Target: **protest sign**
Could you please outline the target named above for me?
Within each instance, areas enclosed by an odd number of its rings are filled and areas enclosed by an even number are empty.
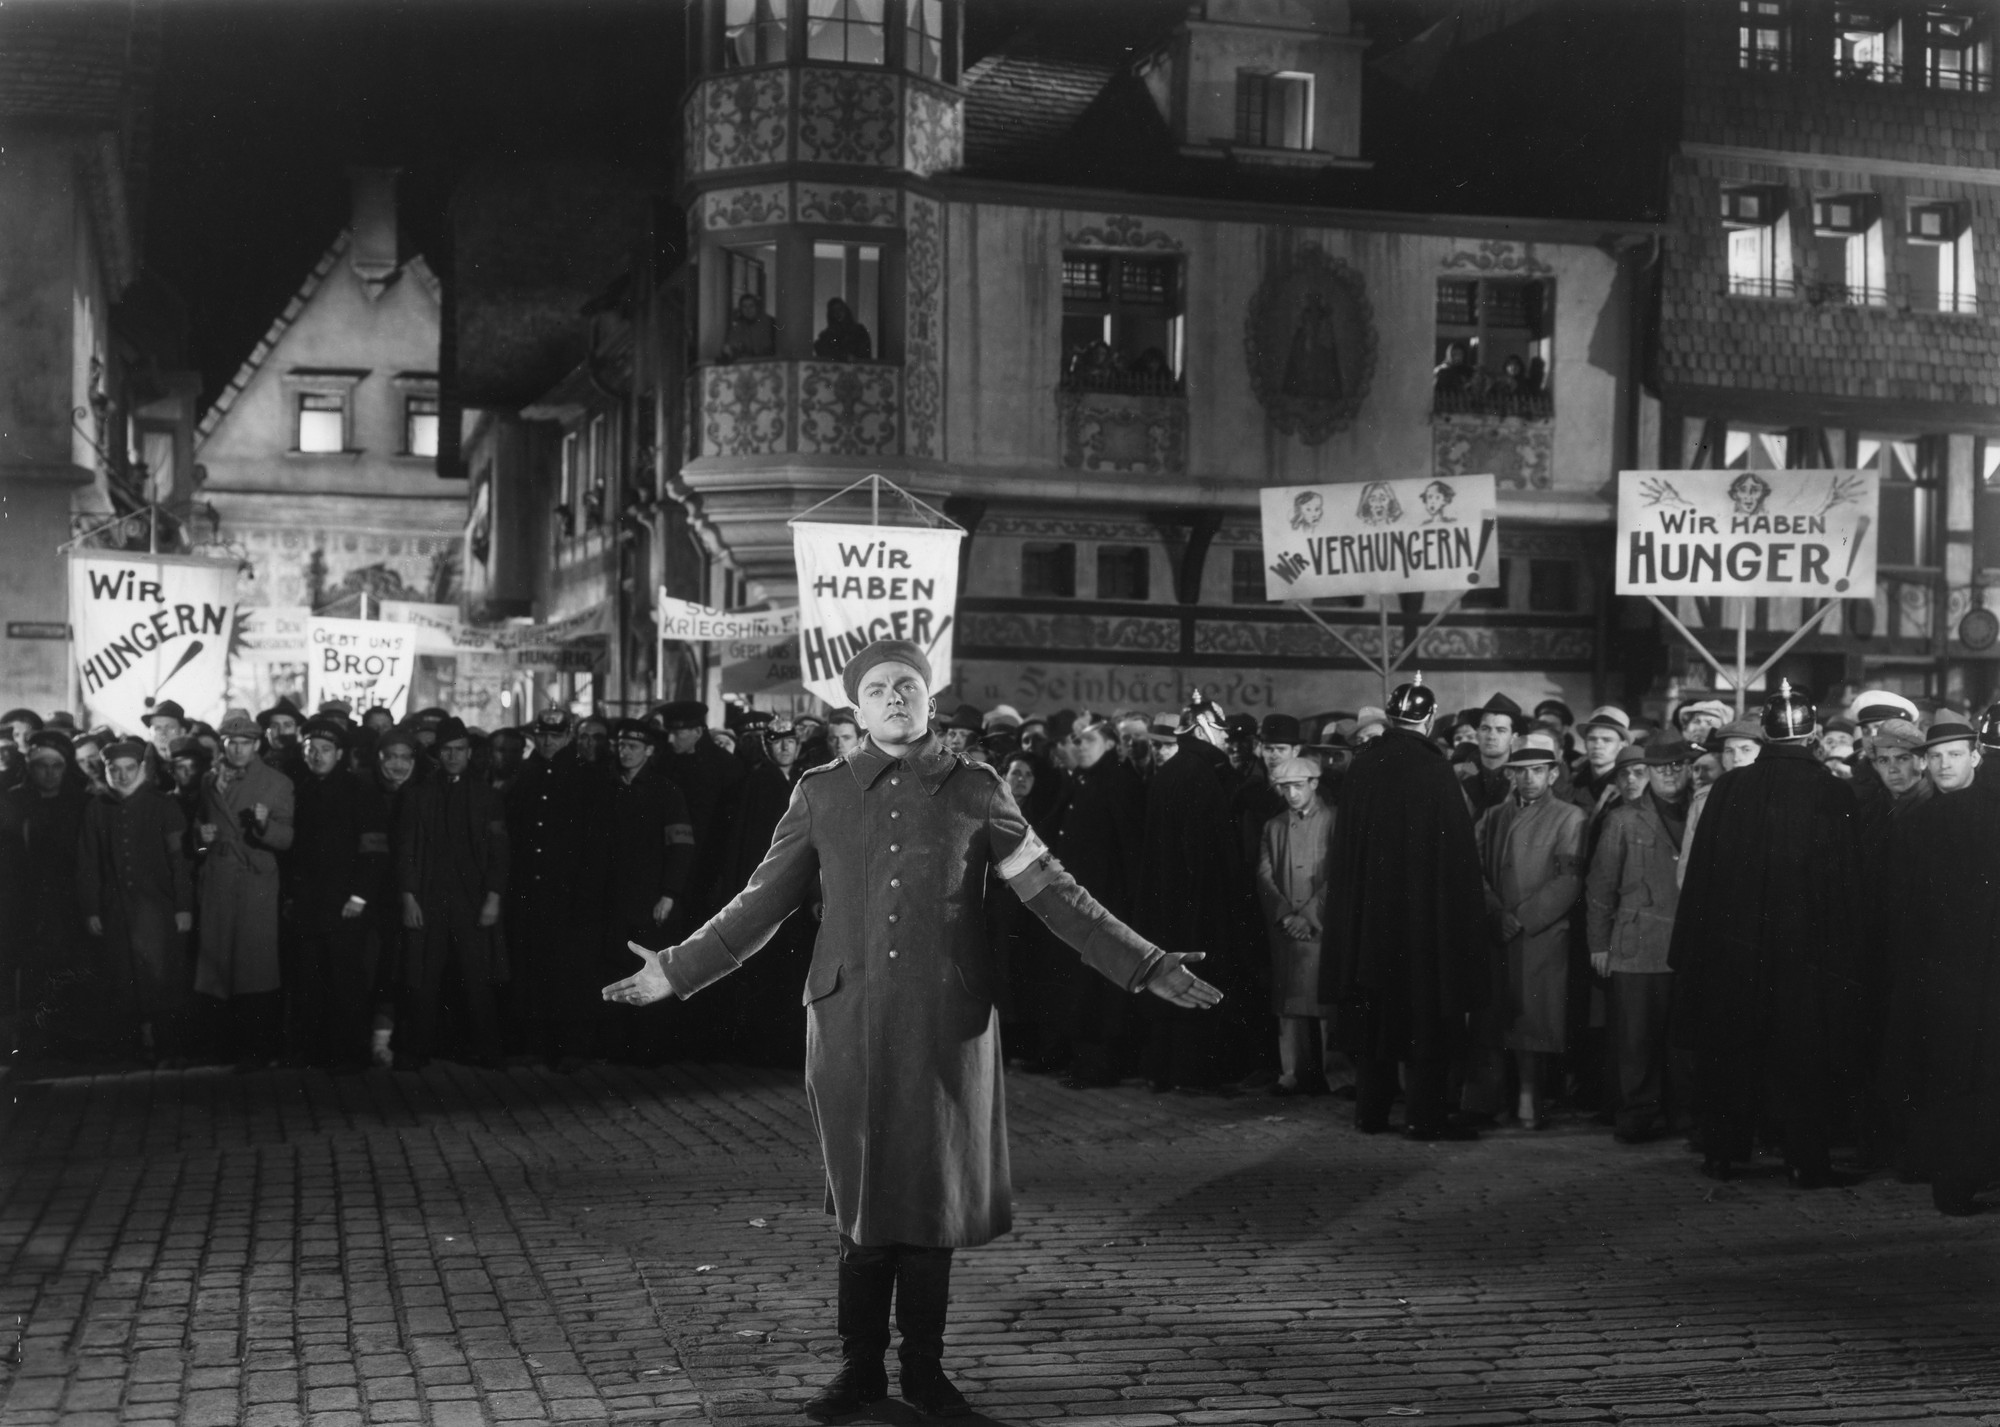
[[[1263,489],[1260,493],[1267,599],[1304,602],[1325,597],[1489,588],[1498,580],[1495,480],[1490,474],[1437,479],[1416,478]]]
[[[795,637],[775,643],[755,642],[732,643],[720,646],[721,687],[724,693],[777,695],[804,693],[797,641]]]
[[[662,587],[658,596],[658,630],[660,638],[688,642],[740,643],[756,641],[769,644],[783,641],[796,635],[800,625],[796,606],[771,610],[726,612],[712,607],[670,597]]]
[[[226,706],[229,656],[236,623],[237,564],[182,556],[80,551],[71,554],[69,574],[70,618],[81,691],[87,714],[123,732],[144,735],[143,717],[162,699],[180,703],[191,720],[218,722]]]
[[[1846,598],[1872,596],[1876,579],[1879,473],[1867,470],[1703,470],[1621,471],[1618,496],[1616,592],[1621,595]]]
[[[820,523],[802,520],[792,526],[799,587],[799,639],[804,687],[830,704],[843,705],[848,701],[839,676],[847,661],[868,643],[887,638],[909,640],[925,651],[940,686],[950,681],[961,532],[955,528],[926,528]]]
[[[308,692],[315,705],[336,699],[348,702],[357,716],[367,709],[380,704],[399,720],[406,714],[414,670],[417,634],[412,626],[385,622],[313,617],[308,622],[309,661]]]

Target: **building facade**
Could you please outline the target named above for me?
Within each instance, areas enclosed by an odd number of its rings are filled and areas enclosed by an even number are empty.
[[[352,224],[337,237],[199,425],[196,455],[206,474],[201,491],[214,516],[198,530],[200,544],[243,560],[239,602],[249,614],[250,653],[232,664],[235,698],[261,706],[277,696],[304,697],[303,615],[379,615],[380,602],[455,603],[466,510],[463,483],[440,477],[439,284],[422,257],[406,251],[397,226],[394,169],[354,169]]]
[[[1701,1],[1684,9],[1682,138],[1670,165],[1670,230],[1665,246],[1657,357],[1662,467],[1863,467],[1881,472],[1880,584],[1873,600],[1847,600],[1772,673],[1821,692],[1844,685],[1880,685],[1966,707],[1994,696],[1997,624],[1977,611],[2000,607],[1993,585],[2000,556],[2000,188],[2000,125],[1994,90],[1994,7],[1980,3],[1853,7],[1785,0]],[[1769,654],[1810,612],[1795,601],[1757,600],[1749,612],[1752,656]],[[1734,612],[1717,601],[1684,600],[1681,614],[1719,650],[1733,647]]]
[[[794,594],[789,520],[860,476],[877,471],[939,506],[968,530],[954,688],[979,705],[1174,708],[1198,685],[1234,710],[1306,712],[1378,701],[1382,682],[1302,614],[1265,600],[1256,506],[1262,486],[1489,473],[1500,483],[1502,582],[1424,636],[1412,660],[1449,702],[1475,703],[1500,686],[1525,703],[1556,694],[1587,705],[1611,682],[1610,488],[1657,418],[1640,384],[1644,316],[1659,233],[1646,223],[1398,207],[1405,185],[1363,133],[1364,39],[1342,5],[1240,0],[1130,12],[1130,34],[1028,32],[960,73],[961,8],[950,0],[887,0],[832,8],[774,0],[692,0],[680,200],[688,219],[688,447],[674,490],[712,546],[711,602],[788,598]],[[1413,640],[1442,597],[1392,601],[1389,652]],[[1380,613],[1330,602],[1319,613],[1377,649]]]

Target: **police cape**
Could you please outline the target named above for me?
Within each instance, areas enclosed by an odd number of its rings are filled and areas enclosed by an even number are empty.
[[[1933,795],[1906,818],[1895,880],[1896,918],[1890,945],[1895,977],[1883,1078],[1890,1098],[1908,1115],[1904,1168],[1923,1177],[1979,1181],[2000,1178],[2000,765],[1990,753],[1972,788]]]
[[[1675,975],[1675,1043],[1695,1052],[1698,1084],[1755,1089],[1766,1067],[1791,1087],[1787,1094],[1811,1094],[1822,1112],[1834,1108],[1857,1068],[1857,973],[1864,925],[1856,795],[1801,746],[1774,743],[1751,765],[1725,773],[1712,787],[1692,841],[1668,957]]]
[[[1330,852],[1321,964],[1321,1001],[1334,1005],[1343,1050],[1373,1059],[1435,1060],[1450,1056],[1462,1041],[1464,1016],[1489,1003],[1493,944],[1472,822],[1461,787],[1441,749],[1421,735],[1393,728],[1358,751],[1343,786]]]

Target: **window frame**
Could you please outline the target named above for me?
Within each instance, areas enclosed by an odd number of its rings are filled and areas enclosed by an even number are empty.
[[[1846,5],[1835,8],[1831,23],[1833,50],[1831,60],[1834,77],[1848,82],[1899,85],[1904,82],[1904,16],[1896,6],[1885,1],[1871,5]],[[1858,61],[1852,57],[1854,46],[1849,35],[1872,34],[1880,39],[1883,57],[1878,61]]]
[[[891,0],[872,0],[880,7],[880,19],[873,21],[850,18],[854,9],[871,0],[806,0],[799,15],[802,59],[809,64],[843,64],[872,69],[888,69],[891,61]],[[841,53],[837,56],[813,53],[817,25],[821,35],[831,29],[839,33]],[[854,34],[874,32],[879,58],[854,58]],[[822,3],[833,5],[834,13],[815,17],[814,6]]]
[[[1061,366],[1058,383],[1060,389],[1141,395],[1182,396],[1186,375],[1186,296],[1187,264],[1184,254],[1088,248],[1062,250],[1059,278],[1063,335],[1059,342]],[[1092,341],[1103,341],[1115,357],[1130,360],[1143,355],[1145,348],[1128,354],[1113,340],[1119,321],[1163,321],[1169,330],[1165,347],[1166,373],[1150,374],[1128,369],[1095,373],[1083,370],[1076,360],[1083,349],[1071,350],[1067,330],[1072,320],[1100,320],[1102,335]],[[1102,296],[1073,295],[1069,276],[1072,266],[1103,263]],[[1127,274],[1151,268],[1166,272],[1158,300],[1131,295],[1137,284],[1127,285]]]
[[[1913,310],[1959,316],[1976,315],[1979,311],[1975,246],[1968,205],[1956,200],[1913,198],[1907,202],[1904,238],[1906,269],[1911,268],[1909,250],[1919,248],[1936,249],[1935,277],[1925,305],[1912,304]],[[1923,232],[1925,218],[1937,218],[1937,233]],[[1945,281],[1948,272],[1952,280],[1948,290]]]
[[[1947,18],[1963,20],[1969,32],[1977,32],[1983,18],[1975,8],[1926,3],[1918,12],[1922,50],[1918,74],[1923,87],[1934,92],[1991,94],[1994,87],[1993,37],[1990,31],[1970,44],[1956,42],[1948,44],[1940,42],[1940,22]],[[1960,64],[1949,72],[1957,76],[1956,83],[1941,82],[1946,71],[1939,64],[1939,56],[1946,53],[1957,54]],[[1969,52],[1974,58],[1969,68],[1964,59]],[[1989,13],[1983,17],[1990,25],[1993,18]],[[1951,36],[1952,41],[1960,41],[1964,36]]]
[[[1789,192],[1780,186],[1764,184],[1724,184],[1720,190],[1724,243],[1725,291],[1730,297],[1789,298],[1797,293],[1795,261],[1792,253]],[[1737,244],[1730,234],[1755,231],[1763,234],[1755,273],[1739,270]],[[1746,207],[1750,203],[1769,204],[1771,211],[1767,217]]]
[[[1236,143],[1241,146],[1282,152],[1305,153],[1315,152],[1316,76],[1309,71],[1240,68],[1236,73]],[[1273,104],[1282,90],[1299,90],[1300,143],[1285,142],[1283,134],[1273,139]]]
[[[750,0],[750,19],[737,29],[750,31],[754,36],[754,57],[739,62],[734,60],[729,17],[729,0],[712,0],[712,4],[705,7],[713,32],[707,51],[709,72],[719,74],[788,63],[791,58],[792,0]],[[772,48],[773,29],[775,33],[775,54],[767,52]],[[760,10],[771,18],[758,19]]]
[[[355,436],[357,388],[369,373],[363,370],[298,368],[286,373],[282,382],[288,413],[287,455],[297,457],[355,456],[359,454]],[[338,449],[306,448],[302,442],[302,421],[308,400],[337,402],[341,421],[340,445]],[[317,407],[322,411],[335,409],[331,407]]]
[[[1095,597],[1100,600],[1131,603],[1146,603],[1151,601],[1152,571],[1151,548],[1145,545],[1120,542],[1102,542],[1095,547],[1094,558],[1096,582]],[[1127,565],[1126,575],[1137,572],[1136,593],[1107,593],[1106,584],[1119,584],[1122,578],[1115,568],[1122,562]],[[1112,580],[1107,581],[1107,566],[1111,567]]]
[[[1072,541],[1022,541],[1019,553],[1020,597],[1027,599],[1076,599],[1076,543]],[[1031,561],[1037,557],[1048,557],[1066,565],[1066,572],[1058,571],[1059,577],[1052,582],[1054,589],[1030,588]]]
[[[1555,280],[1547,277],[1461,278],[1438,278],[1434,287],[1433,328],[1434,373],[1443,367],[1452,344],[1467,343],[1473,359],[1474,387],[1462,392],[1442,390],[1433,375],[1432,413],[1515,416],[1531,420],[1552,420],[1557,354],[1554,349]],[[1535,332],[1532,324],[1516,326],[1494,320],[1493,292],[1506,289],[1537,289],[1543,336],[1525,338],[1527,348],[1547,347],[1524,360],[1524,369],[1538,356],[1545,362],[1541,390],[1507,394],[1483,389],[1504,371],[1504,358],[1489,367],[1486,356],[1496,343],[1488,341],[1490,333]],[[1470,306],[1447,310],[1446,292],[1458,288],[1470,289]],[[1519,310],[1527,314],[1533,305],[1523,300]],[[1471,320],[1446,320],[1468,314]]]
[[[1817,300],[1855,307],[1886,307],[1889,299],[1883,226],[1883,207],[1878,194],[1856,191],[1813,195],[1812,204],[1813,234],[1816,254],[1822,259],[1822,269],[1813,294]],[[1837,282],[1824,274],[1824,260],[1832,243],[1840,243],[1843,266],[1842,277]],[[1841,206],[1851,210],[1844,216],[1835,210]]]
[[[1736,14],[1738,69],[1749,73],[1787,73],[1792,68],[1793,40],[1793,19],[1789,0],[1737,0]],[[1775,35],[1776,43],[1768,47],[1755,43],[1756,38],[1765,34]]]

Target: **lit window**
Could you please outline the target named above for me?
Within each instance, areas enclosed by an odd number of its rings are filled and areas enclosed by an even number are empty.
[[[1843,194],[1814,199],[1814,241],[1821,279],[1814,295],[1820,300],[1859,306],[1885,304],[1887,300],[1879,206],[1871,194]]]
[[[1498,279],[1441,279],[1436,286],[1433,388],[1433,412],[1511,416],[1546,420],[1552,416],[1552,288],[1542,280]]]
[[[1722,190],[1722,215],[1728,243],[1728,293],[1739,296],[1770,297],[1791,295],[1794,287],[1788,206],[1783,190],[1759,187],[1735,187]]]
[[[1183,369],[1183,303],[1180,259],[1070,252],[1063,257],[1062,384],[1065,388],[1148,394],[1177,394]]]
[[[1075,594],[1075,547],[1073,543],[1025,542],[1021,554],[1021,592],[1024,597],[1046,597],[1073,598]]]
[[[1244,70],[1237,73],[1237,142],[1256,147],[1298,150],[1310,150],[1313,142],[1313,78],[1310,74],[1289,72],[1270,73]]]
[[[1879,470],[1881,479],[1878,513],[1881,521],[1877,562],[1888,567],[1929,568],[1936,566],[1938,545],[1936,525],[1943,445],[1942,438],[1902,439],[1862,436],[1856,442],[1855,468]]]
[[[872,244],[814,242],[814,319],[818,325],[813,346],[813,356],[826,360],[867,361],[881,356],[880,306],[882,247]]]
[[[1125,546],[1103,545],[1097,549],[1097,598],[1104,600],[1144,601],[1150,598],[1150,560],[1148,550],[1142,546]]]
[[[873,65],[886,63],[884,11],[885,0],[808,0],[807,53],[809,59]]]
[[[1732,427],[1726,431],[1724,446],[1724,465],[1732,469],[1784,469],[1789,466],[1790,439],[1785,432]]]
[[[340,452],[346,450],[345,431],[346,407],[344,396],[309,392],[299,395],[297,442],[296,449],[302,452],[327,453]]]
[[[434,457],[438,454],[439,436],[439,404],[437,398],[426,396],[410,396],[405,401],[405,453],[413,456]]]
[[[1960,204],[1932,202],[1913,204],[1909,210],[1908,247],[1912,306],[1918,309],[1969,315],[1977,312],[1972,231]]]
[[[1836,10],[1834,26],[1835,73],[1843,77],[1875,83],[1898,83],[1902,77],[1902,25],[1885,10],[1872,7],[1842,7]]]
[[[738,68],[783,62],[786,57],[786,28],[784,16],[788,0],[724,0],[723,68]]]
[[[1991,90],[1993,81],[1991,29],[1985,18],[1971,11],[1950,7],[1938,7],[1925,10],[1924,84],[1934,89],[1984,93]]]
[[[1785,0],[1737,0],[1739,66],[1743,69],[1758,72],[1780,72],[1788,68],[1789,29]]]
[[[933,79],[946,79],[944,66],[945,48],[944,26],[945,20],[943,0],[906,0],[905,39],[905,67],[909,72]]]

